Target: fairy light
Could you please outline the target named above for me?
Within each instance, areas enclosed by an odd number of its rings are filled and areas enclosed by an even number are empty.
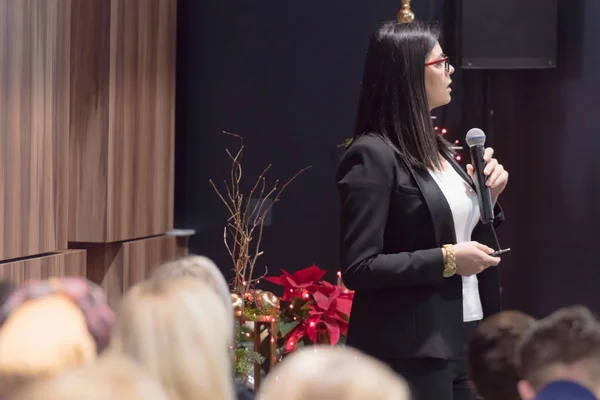
[[[446,134],[447,133],[447,129],[445,128],[444,127],[441,131],[442,134]]]
[[[341,277],[342,274],[341,271],[338,271],[337,274],[338,277]]]
[[[311,321],[309,325],[312,327],[316,326],[315,325],[315,322],[313,321],[312,323]]]
[[[461,161],[462,159],[463,158],[459,155],[456,155],[455,159],[458,161]]]
[[[309,294],[307,293],[305,293],[304,296],[307,300],[309,298]]]
[[[248,283],[245,281],[243,281],[243,285],[246,285]]]
[[[294,308],[292,303],[291,305],[290,303],[289,308],[292,309]]]
[[[435,132],[436,131],[439,129],[436,125],[434,128]]]
[[[250,333],[248,333],[244,334],[248,337],[250,337]]]
[[[292,294],[294,290],[292,289],[290,289],[290,291]]]
[[[274,340],[276,339],[272,338],[270,339],[271,343],[274,343],[276,341]]]

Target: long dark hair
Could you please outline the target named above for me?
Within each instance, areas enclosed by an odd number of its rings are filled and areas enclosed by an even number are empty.
[[[374,133],[380,136],[411,166],[417,168],[441,168],[440,152],[449,152],[448,143],[435,132],[430,115],[425,86],[425,61],[439,38],[439,30],[432,25],[416,21],[408,24],[391,21],[382,24],[374,31],[367,52],[361,92],[357,114],[354,139],[366,134]]]

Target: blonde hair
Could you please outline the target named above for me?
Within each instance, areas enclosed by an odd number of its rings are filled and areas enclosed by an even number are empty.
[[[159,383],[155,380],[140,367],[124,356],[111,355],[102,358],[96,363],[90,366],[65,373],[51,379],[34,384],[15,394],[10,400],[107,400],[167,400],[168,398]]]
[[[174,261],[162,265],[153,272],[151,279],[155,281],[162,281],[184,277],[190,277],[204,282],[210,285],[215,291],[223,303],[231,318],[228,319],[228,329],[231,333],[231,337],[234,338],[234,324],[231,297],[229,287],[223,275],[215,263],[207,257],[194,255]]]
[[[375,400],[410,400],[410,393],[408,387],[403,379],[382,363],[353,349],[327,346],[301,349],[287,358],[272,371],[268,376],[258,395],[259,400],[360,400],[364,399]]]
[[[178,278],[164,281],[147,281],[139,283],[130,290],[125,297],[118,317],[112,345],[115,350],[128,355],[145,366],[152,376],[159,380],[171,396],[176,400],[233,399],[233,385],[232,368],[228,348],[228,321],[231,317],[214,291],[207,283],[191,278]]]

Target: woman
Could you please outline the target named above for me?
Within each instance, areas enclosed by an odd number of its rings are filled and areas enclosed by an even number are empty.
[[[228,324],[227,330],[230,340],[230,345],[235,344],[235,332],[231,296],[228,285],[222,273],[213,261],[206,257],[202,256],[193,255],[181,259],[164,264],[155,270],[152,275],[152,281],[159,282],[185,277],[193,278],[208,284],[220,298],[227,311],[231,317],[227,320]],[[241,382],[236,380],[234,384],[237,400],[252,400],[255,398],[253,390]]]
[[[2,399],[19,400],[119,400],[171,400],[166,394],[159,382],[152,378],[143,367],[123,355],[108,354],[101,357],[97,362],[83,367],[70,370],[50,379],[38,380],[10,396]]]
[[[479,209],[472,179],[472,166],[466,172],[455,162],[448,143],[434,131],[429,112],[450,102],[451,75],[454,71],[438,42],[438,32],[432,27],[416,22],[405,24],[387,21],[373,33],[367,54],[353,142],[342,158],[336,178],[341,202],[341,243],[343,282],[355,291],[347,343],[385,362],[407,379],[418,400],[475,399],[469,388],[463,350],[466,336],[483,317],[499,311],[499,279],[496,267],[500,260],[492,256],[493,226],[479,223]],[[485,153],[487,182],[495,202],[507,184],[508,174],[493,157],[493,150],[488,148]],[[504,218],[497,206],[495,226]]]
[[[64,277],[41,281],[30,281],[12,292],[0,310],[0,398],[5,398],[6,394],[40,378],[52,377],[66,370],[94,363],[99,355],[108,345],[114,320],[113,312],[107,305],[106,296],[100,287],[81,277]]]
[[[260,390],[260,400],[311,400],[316,399],[339,400],[409,400],[410,394],[406,382],[386,366],[369,356],[348,348],[325,346],[310,346],[299,350],[277,365],[275,370],[269,375]],[[355,379],[358,375],[362,379]]]
[[[112,350],[118,354],[125,354],[144,366],[154,379],[159,380],[171,400],[202,400],[215,399],[230,400],[234,399],[233,376],[229,347],[231,334],[229,328],[230,312],[209,284],[190,277],[183,277],[162,281],[146,281],[138,283],[126,294],[117,317],[116,327],[111,344]]]

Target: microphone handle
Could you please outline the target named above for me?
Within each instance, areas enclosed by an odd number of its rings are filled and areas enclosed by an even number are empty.
[[[471,161],[474,169],[475,183],[478,198],[481,217],[482,222],[486,224],[491,223],[494,219],[493,207],[490,188],[486,184],[487,177],[483,173],[485,166],[485,162],[483,158],[484,154],[484,146],[475,146],[470,147]]]

